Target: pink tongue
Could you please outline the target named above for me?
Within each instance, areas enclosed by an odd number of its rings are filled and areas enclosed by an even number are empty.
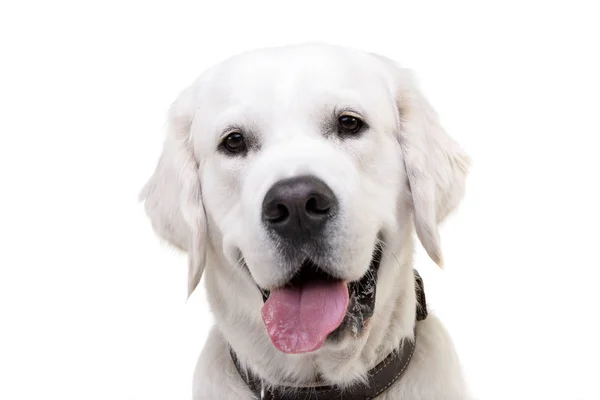
[[[312,282],[299,287],[291,287],[272,290],[269,298],[262,308],[262,317],[272,342],[281,351],[285,353],[302,353],[317,350],[322,346],[327,336],[339,326],[345,317],[349,301],[349,296],[346,281],[334,281],[332,282]]]

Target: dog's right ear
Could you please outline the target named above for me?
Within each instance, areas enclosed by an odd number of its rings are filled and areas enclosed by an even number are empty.
[[[193,292],[200,280],[205,264],[206,242],[206,219],[202,201],[198,168],[198,164],[194,157],[191,142],[191,127],[194,114],[193,100],[190,95],[184,92],[172,106],[169,112],[167,124],[167,133],[160,158],[153,174],[140,193],[140,200],[144,202],[146,212],[150,219],[154,230],[160,237],[188,254],[188,296]]]

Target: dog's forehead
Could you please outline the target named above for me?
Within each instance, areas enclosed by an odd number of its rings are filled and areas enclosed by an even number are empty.
[[[335,102],[337,97],[341,102],[344,97],[360,97],[367,103],[380,98],[386,90],[386,83],[384,71],[378,59],[369,54],[356,50],[332,46],[310,45],[301,45],[259,50],[236,56],[215,67],[207,84],[211,103],[217,107],[237,105],[249,105],[280,108],[294,106],[306,106],[320,102]]]

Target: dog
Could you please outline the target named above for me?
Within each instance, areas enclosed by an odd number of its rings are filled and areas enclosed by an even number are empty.
[[[160,237],[189,254],[188,296],[204,274],[207,296],[215,321],[194,372],[193,399],[356,399],[465,400],[469,396],[456,352],[447,331],[435,316],[427,313],[422,281],[413,268],[414,233],[435,264],[443,265],[438,226],[462,201],[470,160],[460,146],[445,133],[432,106],[420,91],[411,72],[388,58],[356,49],[321,43],[308,43],[250,51],[233,57],[207,70],[176,99],[169,111],[166,141],[156,169],[140,195],[154,230]]]

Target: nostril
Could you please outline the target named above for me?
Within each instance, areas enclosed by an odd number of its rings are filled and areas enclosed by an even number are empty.
[[[268,220],[272,223],[279,223],[283,222],[288,219],[290,213],[288,209],[285,205],[281,204],[277,204],[274,208],[272,213],[271,214],[266,216]]]
[[[263,206],[263,217],[268,223],[275,224],[284,222],[290,217],[290,212],[287,206],[283,203],[279,202],[275,199],[270,199],[272,200],[266,202]]]
[[[306,212],[313,215],[324,215],[328,214],[331,209],[331,203],[327,201],[323,201],[322,198],[320,202],[317,197],[313,196],[308,199],[305,206]]]

